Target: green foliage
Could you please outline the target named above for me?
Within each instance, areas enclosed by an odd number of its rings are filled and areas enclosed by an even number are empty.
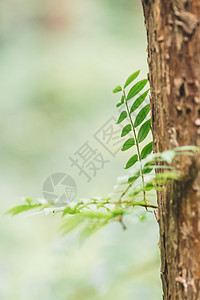
[[[130,90],[127,97],[127,100],[129,100],[138,94],[144,87],[147,83],[148,81],[149,80],[146,79],[142,80],[136,83]]]
[[[7,213],[13,215],[35,209],[46,212],[47,210],[53,213],[61,213],[63,220],[61,230],[62,234],[67,234],[76,229],[79,229],[81,241],[112,221],[118,221],[124,230],[126,228],[123,221],[124,216],[133,212],[136,206],[143,207],[146,209],[146,213],[151,212],[152,209],[157,208],[156,202],[152,197],[152,191],[160,192],[166,189],[168,185],[175,180],[181,180],[182,176],[181,172],[175,170],[171,164],[174,158],[180,159],[181,155],[194,155],[195,152],[200,152],[199,148],[195,146],[185,146],[165,151],[161,153],[152,153],[152,141],[148,143],[140,149],[141,142],[145,141],[151,129],[151,119],[145,120],[150,110],[150,103],[141,108],[141,105],[148,95],[149,89],[142,92],[147,83],[147,79],[141,80],[132,86],[127,93],[126,88],[131,85],[138,76],[141,71],[137,71],[127,78],[123,89],[119,85],[113,90],[113,94],[121,92],[120,101],[116,106],[123,106],[123,111],[121,112],[117,122],[119,124],[126,120],[127,124],[122,129],[121,137],[129,135],[127,140],[124,143],[121,150],[124,151],[130,149],[134,149],[137,153],[132,153],[130,158],[126,164],[125,169],[129,169],[129,173],[117,187],[117,189],[110,197],[104,198],[92,198],[73,203],[64,207],[56,207],[53,202],[35,201],[27,198],[23,204],[10,209]],[[133,114],[138,108],[138,111],[133,120]],[[131,98],[133,103],[129,105]],[[139,95],[140,91],[143,94]],[[141,219],[144,219],[144,214]]]
[[[146,91],[140,96],[135,100],[131,107],[130,112],[131,113],[133,113],[143,102],[146,98],[149,92],[149,89]]]
[[[124,102],[124,96],[122,94],[121,101],[118,103],[117,103],[116,107],[120,107]]]
[[[133,81],[137,78],[140,72],[140,70],[136,71],[136,72],[129,76],[124,85],[124,89]]]
[[[121,86],[119,86],[115,87],[115,89],[113,91],[113,93],[117,93],[121,91],[122,91],[122,90]]]
[[[133,166],[138,160],[138,155],[136,154],[130,158],[126,165],[125,169],[127,169]]]
[[[126,119],[127,115],[127,112],[126,111],[122,111],[118,119],[117,124],[121,123],[122,122]]]
[[[150,110],[150,104],[147,104],[146,106],[141,109],[136,118],[134,124],[135,129],[137,126],[138,126],[143,122]]]
[[[134,138],[131,138],[127,140],[123,145],[122,149],[120,150],[124,151],[127,150],[133,146],[134,144],[135,146],[135,142]]]
[[[7,214],[11,214],[13,216],[26,211],[37,208],[41,206],[41,204],[37,204],[31,205],[25,204],[23,205],[19,205],[12,208],[5,213]]]
[[[121,136],[122,137],[123,137],[129,133],[132,129],[131,130],[131,125],[129,124],[125,126],[122,131]]]
[[[148,144],[142,149],[141,154],[141,159],[145,159],[152,151],[152,147],[153,143],[151,142]]]
[[[151,123],[151,119],[148,120],[141,126],[137,136],[138,143],[141,143],[147,136],[150,130]]]

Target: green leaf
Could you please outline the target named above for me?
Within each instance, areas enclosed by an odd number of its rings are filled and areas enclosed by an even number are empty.
[[[128,80],[127,78],[125,85],[124,83],[124,88],[126,88],[131,82],[137,78],[140,72],[140,70],[137,71],[128,77]]]
[[[121,137],[123,137],[128,134],[131,130],[132,129],[130,124],[126,125],[122,130]]]
[[[135,100],[130,110],[130,113],[133,113],[142,103],[145,99],[149,91],[149,89],[146,91]]]
[[[171,170],[169,169],[173,170],[173,167],[172,166],[160,165],[151,164],[147,163],[147,165],[146,163],[142,169],[144,171],[147,169],[151,168],[152,170],[159,169],[164,169]]]
[[[146,138],[146,137],[148,134],[150,130],[151,120],[152,119],[150,119],[146,121],[141,127],[138,133],[137,139],[139,144],[141,142]]]
[[[28,205],[32,205],[30,204],[34,201],[32,199],[28,198],[26,198],[25,201]]]
[[[115,87],[115,89],[113,91],[113,93],[117,93],[121,91],[122,91],[122,87],[120,86],[119,86]]]
[[[196,146],[188,145],[184,146],[183,146],[175,148],[172,150],[179,151],[188,151],[186,150],[191,151],[189,150],[194,151],[200,152],[200,148]]]
[[[121,98],[121,102],[119,102],[116,106],[116,107],[120,107],[124,102],[124,95],[123,94]]]
[[[130,90],[128,94],[127,99],[128,100],[132,98],[140,92],[144,87],[147,83],[148,81],[149,80],[145,79],[143,80],[142,80],[136,83]]]
[[[87,223],[85,227],[80,231],[79,236],[79,240],[81,244],[92,235],[98,231],[100,229],[106,225],[107,225],[107,221],[102,221],[104,222],[91,223]]]
[[[127,112],[126,111],[122,111],[116,124],[118,124],[122,122],[123,120],[124,122],[124,118],[125,120],[127,116]]]
[[[41,206],[41,204],[36,204],[32,205],[22,205],[16,206],[7,211],[6,214],[11,214],[13,216],[18,214],[29,210],[34,209]]]
[[[161,155],[162,160],[165,161],[170,164],[175,156],[176,155],[175,151],[171,150],[169,150],[162,152]]]
[[[128,182],[129,183],[131,183],[137,180],[140,176],[140,172],[137,172],[139,173],[133,176],[129,177]]]
[[[153,167],[148,167],[150,168],[147,167],[143,169],[143,174],[147,174],[151,173],[154,169]]]
[[[110,217],[110,214],[102,212],[96,211],[85,211],[80,214],[85,218],[92,219],[106,219]]]
[[[148,114],[150,110],[150,104],[148,104],[142,108],[136,117],[134,124],[134,126],[135,128],[141,124]]]
[[[168,171],[170,172],[157,173],[155,178],[154,179],[154,183],[157,184],[162,184],[160,185],[170,182],[172,180],[180,180],[181,178],[181,172],[175,171]]]
[[[122,151],[128,150],[130,148],[134,145],[135,145],[135,140],[132,138],[131,138],[127,140],[124,144],[121,150]]]
[[[79,214],[77,214],[77,215],[69,217],[67,217],[61,226],[61,228],[60,228],[64,236],[65,235],[69,233],[77,227],[83,222],[83,217]]]
[[[194,156],[194,153],[190,151],[179,151],[181,152],[176,151],[176,155],[183,155],[190,156]]]
[[[151,142],[148,144],[142,149],[141,154],[141,159],[143,159],[147,157],[152,151],[152,144],[154,143]]]
[[[130,194],[129,192],[129,196],[131,197],[134,197],[143,191],[144,189],[142,184],[139,184],[135,186],[131,192]]]
[[[125,169],[127,169],[133,166],[138,160],[138,155],[136,154],[130,158],[126,165]]]
[[[67,214],[75,214],[76,213],[76,209],[72,208],[69,206],[67,206],[64,210],[62,216],[65,216]]]
[[[146,182],[144,189],[145,191],[149,191],[155,188],[154,187],[154,186],[152,182],[148,182],[147,184]]]

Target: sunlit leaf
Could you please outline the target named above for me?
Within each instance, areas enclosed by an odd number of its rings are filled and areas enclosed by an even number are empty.
[[[169,150],[162,152],[161,155],[162,160],[168,162],[170,164],[175,156],[176,155],[175,151],[171,150]]]
[[[36,204],[32,205],[22,205],[16,206],[7,211],[6,214],[11,214],[13,216],[18,214],[29,210],[34,209],[41,206],[41,204]]]
[[[138,156],[136,153],[134,156],[130,158],[125,167],[125,169],[127,169],[133,166],[138,160]]]
[[[183,155],[190,156],[194,156],[194,153],[191,151],[176,151],[176,153],[175,151],[176,155]]]
[[[135,186],[134,187],[131,192],[130,194],[129,192],[129,196],[131,197],[134,197],[143,191],[143,189],[144,189],[142,184],[139,184]]]
[[[145,139],[149,132],[150,131],[151,119],[148,120],[140,127],[137,138],[138,142],[139,143],[143,141]]]
[[[115,87],[115,89],[113,91],[113,93],[117,93],[121,91],[122,91],[122,87],[120,86],[119,86]]]
[[[80,243],[81,243],[88,238],[98,231],[100,229],[106,225],[107,225],[108,222],[106,221],[101,222],[103,221],[99,222],[95,222],[97,223],[92,222],[88,222],[80,232],[79,235],[79,239]]]
[[[32,199],[28,198],[27,199],[26,197],[25,202],[29,204],[27,205],[32,205],[30,204],[34,201]]]
[[[147,184],[146,182],[144,189],[145,191],[149,191],[153,189],[154,187],[152,183],[153,182],[148,182]]]
[[[157,173],[155,179],[154,177],[154,182],[155,184],[159,184],[161,185],[167,183],[172,180],[180,180],[181,178],[181,173],[177,171],[168,171],[170,172]]]
[[[136,117],[134,124],[134,126],[135,128],[141,124],[144,120],[148,114],[150,110],[150,104],[148,104],[142,108]]]
[[[121,137],[123,137],[128,134],[131,130],[132,129],[130,124],[126,125],[122,130]]]
[[[183,146],[172,149],[175,151],[191,151],[189,150],[194,151],[200,152],[200,148],[196,146],[189,145],[185,145],[187,146]]]
[[[135,140],[132,138],[131,138],[127,140],[124,144],[121,150],[122,151],[128,150],[130,148],[134,145],[135,145]]]
[[[64,216],[68,214],[72,215],[70,214],[76,214],[76,208],[77,207],[73,208],[69,206],[67,206],[64,210],[62,216]]]
[[[71,216],[66,218],[65,219],[60,228],[63,235],[65,235],[69,233],[77,227],[82,223],[84,219],[83,218],[80,214],[76,214],[78,215]]]
[[[170,166],[166,166],[162,165],[164,166],[160,165],[155,165],[147,163],[142,169],[143,174],[147,174],[153,171],[153,170],[160,169],[165,169],[169,170],[170,169],[174,169]]]
[[[143,80],[142,80],[136,83],[130,90],[127,96],[127,100],[131,99],[132,98],[138,94],[144,87],[147,83],[148,81],[149,80],[145,79]]]
[[[81,215],[85,218],[94,219],[106,219],[110,217],[112,215],[110,215],[107,213],[106,213],[99,211],[85,211],[81,213],[83,214]]]
[[[128,80],[127,78],[125,85],[124,83],[124,88],[126,88],[131,82],[137,78],[140,72],[140,70],[137,71],[128,77]]]

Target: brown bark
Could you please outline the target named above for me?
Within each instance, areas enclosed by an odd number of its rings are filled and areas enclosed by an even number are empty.
[[[154,149],[157,152],[183,145],[200,145],[200,24],[200,0],[142,0],[147,31],[149,75],[151,90],[151,101],[153,129]],[[167,192],[158,194],[161,259],[161,275],[163,287],[163,299],[200,300],[200,157],[193,158],[186,156],[175,163],[177,168],[183,170],[183,181],[174,183]]]

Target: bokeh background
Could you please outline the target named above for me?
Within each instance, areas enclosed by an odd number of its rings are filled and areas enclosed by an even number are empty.
[[[127,230],[123,232],[119,224],[110,224],[80,245],[76,232],[64,238],[59,233],[60,217],[47,215],[9,217],[4,215],[5,210],[19,203],[23,197],[42,198],[42,185],[48,176],[57,172],[66,172],[75,178],[78,188],[78,197],[101,196],[112,192],[112,188],[122,171],[129,154],[121,153],[112,158],[94,139],[93,135],[109,118],[117,113],[115,106],[118,99],[111,92],[115,86],[122,83],[134,71],[142,68],[142,78],[147,75],[146,52],[146,38],[141,4],[139,0],[83,0],[47,0],[43,1],[33,0],[0,0],[0,87],[1,99],[0,103],[1,167],[0,172],[1,188],[0,249],[0,300],[7,300],[74,300],[95,299],[116,300],[120,299],[153,300],[161,299],[161,291],[158,240],[158,229],[153,214],[147,214],[147,218],[143,223],[136,214],[126,220]],[[79,176],[77,169],[71,167],[69,159],[87,140],[110,161],[89,183],[84,176]]]

